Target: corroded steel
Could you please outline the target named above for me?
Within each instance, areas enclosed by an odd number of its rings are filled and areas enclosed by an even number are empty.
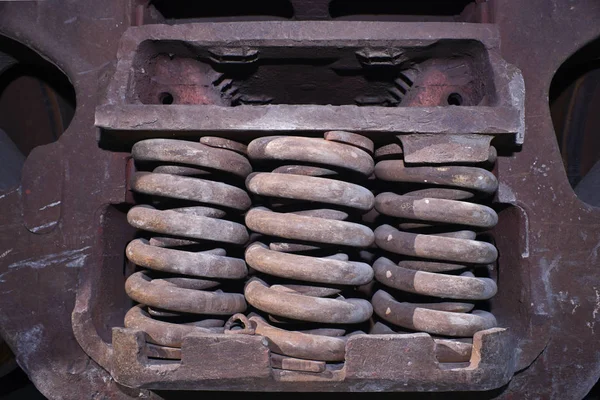
[[[247,304],[243,294],[224,292],[217,288],[225,280],[239,280],[246,277],[248,270],[243,259],[228,256],[224,248],[212,248],[211,241],[244,246],[249,237],[245,225],[226,220],[230,213],[244,211],[251,206],[250,198],[243,189],[219,181],[155,172],[136,172],[131,179],[131,190],[137,193],[157,197],[163,207],[170,201],[191,201],[204,206],[179,207],[160,211],[150,206],[142,205],[131,208],[127,214],[128,222],[136,228],[167,235],[153,240],[135,239],[125,248],[128,261],[151,271],[139,271],[130,275],[125,282],[125,290],[129,297],[140,304],[129,311],[125,317],[125,327],[143,330],[155,344],[171,347],[180,347],[186,334],[215,332],[202,323],[206,316],[228,316],[246,311]],[[183,141],[154,139],[136,143],[132,150],[133,159],[142,166],[144,162],[178,163],[185,167],[195,164],[210,169],[200,176],[212,179],[221,171],[244,176],[251,172],[251,167],[244,155],[239,154],[243,146],[235,146],[232,141],[209,139],[207,145]],[[173,359],[175,352],[153,348],[151,355]],[[197,251],[193,246],[209,246],[209,250]],[[190,326],[189,315],[199,315]]]
[[[455,193],[446,190],[467,189],[474,192],[475,199],[493,193],[499,185],[494,175],[483,168],[462,166],[406,166],[403,160],[382,160],[375,167],[377,177],[383,180],[396,182],[400,185],[417,183],[425,188],[402,195],[387,192],[378,194],[375,203],[377,211],[398,221],[400,230],[386,223],[375,230],[376,243],[379,248],[389,252],[417,258],[414,261],[403,260],[397,265],[388,258],[380,257],[373,264],[376,279],[387,287],[399,290],[398,294],[409,293],[424,296],[423,299],[436,298],[470,301],[490,300],[498,291],[497,283],[489,277],[477,277],[471,272],[472,268],[482,269],[495,263],[498,257],[498,251],[494,245],[477,239],[477,231],[456,229],[457,226],[480,230],[493,228],[498,222],[498,214],[491,208],[484,205],[448,198],[455,197]],[[407,329],[454,337],[471,336],[478,331],[495,327],[497,322],[494,316],[486,311],[474,310],[472,304],[456,304],[421,302],[400,302],[384,290],[379,290],[373,297],[374,312],[384,320]],[[442,186],[441,191],[435,192],[432,187]],[[452,271],[459,271],[461,275],[451,275]],[[486,150],[486,155],[494,153]]]
[[[213,23],[211,18],[166,21],[156,7],[167,2],[136,3],[119,0],[81,2],[4,2],[0,14],[0,33],[26,44],[67,74],[77,93],[77,111],[73,122],[57,142],[35,149],[26,159],[20,186],[0,193],[0,333],[37,387],[49,398],[78,399],[88,394],[114,398],[174,398],[173,389],[264,391],[442,391],[442,397],[582,399],[598,379],[597,339],[597,250],[600,213],[575,197],[565,175],[548,110],[548,88],[556,71],[577,49],[599,37],[600,6],[593,0],[571,2],[493,0],[472,2],[460,16],[409,17],[338,14],[332,22],[328,2],[291,1],[295,21],[268,21],[269,17],[241,16],[261,21]],[[370,212],[363,221],[351,210],[315,205],[314,217],[376,227],[385,222],[397,230],[411,230],[427,236],[468,241],[492,238],[499,255],[498,264],[479,267],[481,273],[498,278],[498,292],[488,303],[500,327],[477,332],[467,342],[396,329],[360,327],[367,335],[294,324],[284,317],[270,325],[285,332],[344,339],[343,361],[316,361],[312,355],[279,357],[265,334],[224,334],[223,321],[209,315],[200,326],[187,315],[158,307],[133,307],[125,292],[125,279],[133,272],[130,264],[124,269],[126,244],[136,237],[150,239],[145,246],[242,260],[244,246],[160,233],[137,232],[127,224],[126,212],[136,203],[153,204],[157,215],[178,213],[188,218],[203,217],[243,225],[244,214],[218,204],[191,205],[219,211],[199,210],[184,214],[188,200],[150,198],[127,190],[136,171],[128,150],[143,139],[175,140],[198,155],[145,164],[142,171],[222,182],[241,189],[252,166],[239,158],[203,157],[217,149],[243,157],[252,139],[274,135],[319,138],[329,130],[326,140],[370,154],[370,143],[352,137],[355,133],[374,142],[376,161],[405,157],[405,168],[436,168],[459,155],[482,169],[493,165],[498,191],[488,200],[466,188],[421,188],[425,182],[418,177],[398,191],[399,184],[372,178],[363,185],[377,195],[385,192],[403,196],[483,203],[498,212],[498,224],[484,237],[476,227],[455,226],[450,233],[430,219],[436,210],[426,210],[426,218],[415,220],[410,214],[391,218]],[[372,247],[356,251],[283,238],[262,238],[272,251],[310,252],[339,261],[373,263],[382,255],[403,269],[474,279],[463,271],[474,267],[467,262],[422,260]],[[157,274],[152,285],[215,292],[220,278]],[[273,170],[258,162],[261,171],[338,179],[336,164],[316,167],[302,159]],[[330,297],[346,294],[339,288],[269,280],[270,289]],[[459,300],[419,303],[421,317],[431,311],[469,315],[469,303]],[[253,206],[263,206],[287,217],[306,212],[288,199],[250,199]],[[356,70],[368,68],[379,71],[406,68],[401,78],[370,87]],[[206,68],[216,62],[218,70],[250,71],[268,59],[274,67],[240,82]],[[499,154],[457,148],[455,143],[486,143],[491,138]],[[463,105],[442,104],[453,91],[464,89]],[[175,104],[161,104],[156,96],[172,88]],[[414,292],[402,297],[391,287],[388,291],[401,304],[413,303]],[[240,294],[243,289],[228,280],[223,290]],[[496,191],[493,179],[484,173],[487,194]],[[163,265],[180,265],[174,257],[155,257]],[[328,65],[318,55],[335,58],[342,53],[341,63]],[[356,291],[368,299],[374,291],[367,284]],[[351,182],[356,172],[345,170],[340,181]],[[230,172],[215,174],[215,159]],[[492,320],[483,315],[480,329]],[[342,105],[329,105],[330,100],[342,99]],[[420,22],[393,22],[396,17]],[[452,183],[452,173],[439,183]],[[199,58],[211,60],[199,68]],[[286,94],[296,103],[284,104]],[[452,136],[453,147],[443,139]]]

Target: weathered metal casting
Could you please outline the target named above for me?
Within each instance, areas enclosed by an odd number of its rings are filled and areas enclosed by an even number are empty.
[[[118,41],[131,25],[164,21],[152,8],[119,0],[79,2],[4,2],[0,7],[0,32],[35,49],[69,75],[77,93],[77,113],[69,128],[56,143],[35,149],[25,162],[21,188],[1,193],[0,234],[0,332],[38,388],[49,398],[80,398],[87,393],[113,398],[173,398],[170,389],[205,389],[329,391],[434,390],[478,390],[474,398],[582,398],[598,379],[597,339],[597,252],[600,212],[576,199],[565,176],[548,109],[548,88],[555,71],[574,51],[599,36],[600,5],[594,0],[573,3],[544,0],[476,2],[463,13],[467,20],[489,24],[421,23],[385,23],[374,21],[264,22],[167,26],[151,25],[128,32],[117,55]],[[470,164],[485,161],[491,139],[500,151],[494,171],[500,185],[493,202],[500,219],[492,232],[500,256],[498,293],[489,301],[500,328],[476,333],[471,341],[439,339],[425,334],[410,334],[376,321],[368,335],[351,336],[346,343],[343,369],[275,357],[261,334],[220,334],[225,319],[206,318],[204,326],[171,324],[161,332],[178,332],[168,347],[151,344],[145,335],[158,320],[137,306],[128,315],[148,324],[138,331],[120,327],[131,304],[124,291],[124,245],[135,237],[124,212],[135,203],[125,184],[134,173],[128,146],[145,138],[222,137],[208,140],[242,154],[245,147],[222,141],[226,137],[248,143],[255,137],[289,134],[315,136],[334,129],[355,132],[376,142],[375,158],[402,156],[407,164],[451,164],[467,158]],[[244,85],[235,105],[230,81],[222,80],[215,91],[199,92],[204,80],[186,88],[177,81],[186,73],[199,75],[195,57],[180,57],[203,47],[186,44],[205,42],[206,56],[221,63],[234,59],[259,63],[270,44],[273,55],[286,48],[342,48],[348,44],[365,66],[402,59],[402,52],[381,52],[384,47],[451,45],[462,40],[483,43],[474,47],[488,56],[488,90],[497,96],[478,105],[434,107],[447,98],[435,77],[441,47],[436,47],[420,74],[406,69],[402,82],[391,80],[376,88],[374,96],[359,98],[357,104],[379,104],[387,107],[359,107],[348,104],[353,89],[343,92],[343,105],[299,104],[298,90],[293,92],[296,104],[257,94],[256,86]],[[140,101],[133,62],[140,41],[148,39],[146,54],[164,58],[156,76],[173,76],[173,98],[189,105],[168,104],[158,86],[145,93],[154,105]],[[326,2],[292,1],[298,17],[328,18]],[[407,260],[398,266],[440,273],[450,263]],[[168,165],[154,172],[199,176],[203,167]],[[153,246],[191,245],[195,238],[179,239],[153,236]],[[165,283],[185,287],[186,278],[165,278]],[[440,368],[441,363],[470,363],[470,367]],[[512,154],[510,143],[523,142],[526,133],[526,144]],[[120,382],[161,391],[130,389],[115,382]],[[194,290],[209,290],[212,283],[195,284]],[[172,71],[163,55],[174,54]],[[154,358],[181,360],[173,364],[157,362]],[[444,90],[461,86],[446,80]],[[60,208],[40,209],[60,200]],[[94,115],[100,128],[100,143],[94,124]],[[322,167],[312,171],[324,177]],[[383,95],[382,87],[396,94]],[[248,318],[253,327],[258,316]]]
[[[430,223],[439,222],[488,229],[495,225],[498,215],[489,207],[455,200],[474,196],[473,190],[489,194],[498,186],[494,176],[479,168],[457,167],[405,167],[401,161],[384,160],[375,167],[371,154],[376,146],[366,137],[343,131],[325,132],[325,139],[289,136],[268,136],[252,140],[247,147],[231,140],[203,136],[199,141],[247,155],[253,167],[239,154],[214,152],[204,145],[187,141],[152,139],[135,143],[132,152],[135,161],[176,164],[152,166],[154,172],[136,172],[131,179],[132,191],[159,197],[158,206],[165,208],[165,197],[211,205],[158,210],[148,206],[135,206],[128,212],[128,221],[135,227],[171,236],[131,241],[125,253],[132,263],[155,270],[205,278],[155,277],[146,272],[134,272],[126,281],[126,292],[141,305],[133,307],[125,316],[125,326],[133,330],[114,331],[113,349],[125,350],[114,340],[137,331],[145,333],[146,341],[139,353],[147,359],[180,360],[185,371],[186,350],[186,337],[213,338],[223,345],[241,335],[262,336],[270,352],[269,367],[281,374],[311,373],[316,381],[353,383],[345,374],[354,367],[347,363],[349,339],[366,334],[358,330],[345,335],[351,324],[360,324],[370,319],[374,309],[367,300],[330,296],[351,295],[350,287],[370,284],[375,274],[369,263],[350,260],[381,239],[380,249],[403,253],[414,247],[417,255],[424,256],[419,246],[400,246],[380,226],[375,234],[365,226],[348,220],[360,220],[362,215],[375,209],[385,215]],[[404,328],[452,337],[472,336],[497,326],[493,316],[466,303],[400,304],[380,289],[371,299],[379,317]],[[379,258],[374,265],[378,280],[399,290],[425,295],[466,300],[488,300],[497,291],[495,281],[465,272],[459,277],[409,270],[400,265],[419,266],[424,270],[444,271],[466,269],[464,265],[404,260],[397,266],[389,259]],[[235,295],[202,291],[219,285],[213,278],[240,279],[247,275],[244,261],[226,257],[223,248],[191,253],[180,248],[203,243],[197,239],[244,244],[249,237],[235,225],[215,229],[209,220],[226,216],[220,207],[245,211],[251,202],[244,191],[218,181],[223,175],[206,180],[211,171],[224,171],[246,178],[245,185],[257,206],[245,213],[245,224],[253,231],[263,235],[246,248],[245,260],[251,268],[265,278],[277,277],[285,280],[268,284],[256,276],[246,283],[244,293],[247,302],[280,327],[270,325],[261,316],[240,314],[247,305]],[[113,376],[125,385],[161,388],[177,375],[172,364],[148,369],[147,374],[130,375],[124,368],[132,368],[120,361],[112,366]],[[435,358],[457,369],[480,367],[469,360],[474,356],[472,342],[435,338]],[[381,192],[376,198],[369,189],[346,180],[367,184],[374,171],[379,179],[442,185],[453,184],[461,189],[426,189],[401,195]],[[510,377],[513,353],[506,348],[504,373],[494,377],[484,373],[469,384],[486,389]],[[452,229],[433,238],[473,242],[476,232]],[[186,314],[235,314],[223,325],[223,320],[184,318]],[[478,254],[468,246],[447,247],[460,256]],[[340,324],[342,329],[302,327],[305,323]],[[369,334],[397,333],[378,322]],[[442,261],[478,262],[482,260],[455,259],[442,252]],[[202,381],[198,378],[184,386],[202,388]],[[148,375],[153,369],[166,376],[157,380]],[[436,391],[443,387],[440,382],[429,382]],[[230,340],[213,334],[236,334]],[[173,324],[171,320],[179,318],[183,323]]]
[[[522,144],[524,136],[522,97],[523,82],[520,73],[498,56],[498,34],[487,25],[465,24],[458,28],[455,24],[399,23],[359,23],[352,26],[339,22],[255,22],[239,23],[193,24],[166,26],[149,25],[128,30],[121,43],[120,56],[116,71],[107,90],[107,100],[97,108],[96,123],[109,137],[120,132],[130,132],[119,136],[120,141],[136,137],[138,133],[182,131],[191,134],[202,132],[231,132],[258,131],[279,133],[288,131],[321,132],[336,130],[382,135],[394,132],[429,134],[451,133],[467,135],[457,142],[443,141],[437,150],[448,155],[453,151],[444,151],[444,143],[460,148],[472,145],[472,162],[487,160],[489,147],[480,140],[468,140],[479,135],[509,136],[513,143]],[[204,102],[193,107],[178,105],[176,99],[169,105],[146,104],[140,99],[142,83],[152,71],[147,63],[168,51],[174,60],[207,59],[215,49],[232,52],[253,52],[254,58],[246,60],[233,57],[235,65],[251,65],[255,62],[285,63],[300,59],[312,60],[316,55],[311,43],[318,43],[320,57],[338,58],[341,67],[357,71],[376,67],[398,74],[405,70],[424,68],[418,60],[442,58],[468,54],[478,67],[472,66],[470,75],[483,91],[480,99],[459,107],[451,106],[437,96],[430,98],[427,107],[408,98],[400,102],[398,107],[362,107],[349,103],[335,107],[286,101],[257,106],[231,106]],[[361,58],[379,60],[378,50],[394,49],[399,58],[374,65],[357,62]],[[210,62],[214,68],[231,67],[226,58]],[[231,43],[231,31],[236,31],[235,43]],[[276,84],[285,85],[285,76],[282,81],[272,80]],[[414,136],[407,135],[403,141],[412,141]],[[162,47],[170,43],[167,51]],[[375,51],[365,53],[365,48]],[[199,91],[206,85],[198,85]]]
[[[476,277],[468,271],[459,276],[438,274],[443,271],[465,270],[468,266],[455,263],[488,264],[496,262],[497,249],[488,243],[475,241],[476,231],[453,228],[490,229],[499,221],[496,212],[487,206],[466,202],[480,193],[489,196],[497,190],[496,176],[481,168],[460,166],[404,166],[407,151],[393,143],[381,146],[387,150],[375,154],[387,158],[374,165],[375,144],[367,137],[344,131],[330,131],[323,134],[325,139],[284,135],[257,137],[246,146],[236,146],[228,138],[219,143],[247,155],[253,167],[227,171],[246,177],[245,186],[253,196],[253,207],[245,214],[245,225],[260,235],[246,248],[245,261],[262,279],[283,278],[283,282],[267,283],[258,277],[251,278],[245,285],[244,295],[248,303],[280,327],[270,325],[261,317],[236,314],[227,322],[222,333],[263,337],[271,354],[268,365],[254,366],[255,371],[236,372],[237,379],[250,378],[263,369],[273,368],[271,387],[292,390],[295,381],[340,382],[348,389],[353,388],[350,340],[366,335],[359,330],[345,335],[349,326],[370,320],[374,308],[379,317],[401,327],[448,337],[471,337],[480,332],[494,333],[496,351],[503,352],[502,374],[489,374],[480,362],[471,342],[434,338],[436,362],[448,363],[455,369],[477,369],[480,375],[462,382],[473,390],[486,390],[506,383],[514,367],[514,352],[503,343],[510,337],[505,329],[493,330],[497,324],[492,314],[474,309],[472,303],[399,303],[381,289],[372,296],[373,308],[367,300],[331,296],[350,295],[349,287],[370,284],[375,274],[368,263],[351,260],[355,257],[373,259],[369,254],[356,251],[376,245],[379,249],[410,256],[446,262],[406,260],[397,265],[385,258],[379,258],[374,265],[378,280],[396,289],[422,295],[470,301],[488,300],[498,291],[494,279]],[[244,210],[249,202],[237,199],[234,187],[225,192],[218,182],[205,182],[188,177],[170,176],[164,172],[204,175],[209,171],[194,168],[197,143],[152,138],[133,145],[134,160],[148,160],[139,154],[153,153],[156,160],[174,162],[179,165],[157,167],[152,174],[136,173],[132,179],[132,190],[205,203],[216,197],[222,205]],[[112,366],[112,374],[120,382],[129,386],[154,388],[169,387],[169,382],[187,378],[186,352],[195,351],[186,346],[185,333],[200,340],[214,338],[223,346],[234,338],[212,336],[207,328],[196,330],[178,328],[173,330],[177,341],[159,341],[151,336],[149,351],[136,339],[142,355],[182,360],[176,371],[171,364],[142,372],[147,361],[138,357],[136,367],[132,367],[130,358],[115,354],[120,361]],[[134,226],[186,238],[208,238],[227,243],[227,235],[238,236],[234,230],[203,230],[204,220],[191,223],[175,213],[146,217],[152,224],[135,222],[135,210],[149,212],[140,206],[132,208],[128,219]],[[477,151],[452,154],[451,162],[483,162],[492,167],[497,153],[489,145],[490,137],[482,142],[479,135],[454,135],[448,143],[436,138],[433,145],[447,151],[458,145],[472,144]],[[169,296],[142,284],[150,278],[138,272],[128,279],[128,294],[143,304],[160,307],[158,300]],[[432,234],[402,232],[384,224],[374,232],[358,221],[375,208],[383,217],[404,218],[399,225],[402,229],[437,230]],[[369,179],[426,185],[424,189],[405,191],[404,195],[386,192],[375,195],[363,185],[369,184]],[[203,313],[206,300],[184,289],[178,294],[184,305],[167,304],[167,310],[189,313]],[[431,157],[424,149],[423,140],[392,136],[392,140],[408,140],[403,146],[421,163]],[[135,330],[114,330],[113,349],[125,353],[125,337],[136,336]],[[136,326],[141,331],[147,326],[154,332],[159,328],[150,325],[148,315],[138,306],[129,311],[145,324]],[[444,390],[443,379],[420,378],[420,384],[435,390]],[[345,325],[343,329],[299,328],[308,323]],[[174,149],[158,156],[145,148],[154,143]],[[182,387],[205,388],[200,373]],[[132,294],[131,279],[149,294]],[[370,334],[393,333],[392,329],[371,327]],[[160,265],[179,259],[174,257],[157,257]],[[399,390],[404,378],[395,377],[394,390]],[[182,347],[178,350],[157,347],[153,344]],[[225,387],[238,388],[232,376]],[[154,311],[156,318],[174,315]],[[201,136],[200,143],[217,139]],[[423,357],[435,356],[423,349]],[[265,352],[248,346],[247,351]],[[218,370],[216,365],[207,367],[208,371]],[[440,230],[439,222],[450,227]],[[415,271],[404,267],[414,267],[425,271]],[[217,307],[211,314],[222,314]],[[369,297],[374,293],[365,285]],[[160,330],[160,338],[168,335]]]
[[[162,389],[184,380],[177,388],[206,388],[207,376],[224,381],[222,389],[241,389],[241,381],[267,379],[270,390],[292,390],[302,380],[316,383],[317,390],[352,389],[362,380],[381,382],[389,371],[367,374],[356,365],[367,365],[379,356],[376,348],[386,348],[387,338],[375,336],[376,329],[365,324],[373,314],[402,328],[443,336],[424,343],[419,335],[407,339],[412,352],[421,347],[422,370],[418,385],[434,391],[448,390],[436,370],[477,371],[477,375],[463,375],[462,390],[486,390],[506,384],[514,371],[514,353],[507,341],[513,340],[506,329],[497,329],[495,316],[468,303],[399,303],[385,291],[373,291],[373,255],[385,251],[412,257],[400,263],[434,272],[416,272],[383,258],[374,262],[381,282],[408,293],[468,301],[489,300],[497,290],[495,281],[466,272],[455,277],[438,273],[463,269],[470,265],[495,263],[498,250],[491,244],[475,240],[476,231],[492,228],[499,218],[492,208],[470,202],[480,193],[490,196],[499,186],[494,175],[482,168],[462,166],[434,166],[441,163],[479,164],[492,166],[497,153],[489,145],[494,136],[506,145],[522,143],[522,111],[514,92],[507,92],[508,86],[522,86],[518,73],[500,60],[488,65],[493,37],[473,25],[445,46],[423,39],[396,42],[375,24],[367,45],[354,34],[321,31],[323,24],[307,23],[327,39],[321,47],[326,54],[343,42],[337,65],[355,69],[348,54],[360,61],[358,68],[384,67],[401,77],[395,80],[409,83],[393,108],[367,107],[363,98],[354,100],[358,106],[318,106],[296,105],[296,98],[253,101],[248,93],[255,89],[215,71],[231,64],[238,66],[276,59],[284,45],[289,58],[309,57],[300,40],[308,26],[304,23],[268,24],[273,32],[273,39],[257,35],[256,24],[236,24],[245,37],[239,38],[239,47],[218,47],[228,28],[225,24],[189,25],[190,29],[208,28],[201,41],[173,45],[166,59],[160,43],[179,43],[182,25],[155,32],[150,26],[132,30],[123,42],[122,56],[107,92],[107,101],[97,109],[97,124],[108,141],[130,142],[124,131],[140,131],[145,136],[165,136],[164,130],[200,135],[200,143],[167,139],[148,139],[137,142],[131,151],[135,162],[162,162],[151,172],[132,172],[131,189],[135,192],[159,197],[158,208],[165,208],[163,197],[197,203],[202,206],[161,210],[137,205],[128,212],[128,222],[137,228],[165,235],[146,242],[138,238],[128,246],[128,259],[138,265],[210,279],[245,277],[230,268],[197,269],[193,263],[208,258],[202,265],[224,255],[220,249],[194,253],[167,248],[202,244],[198,239],[243,245],[249,237],[239,223],[223,220],[222,207],[246,212],[244,221],[248,229],[259,234],[246,250],[245,259],[256,276],[248,280],[243,291],[246,302],[277,326],[254,314],[249,320],[238,313],[221,328],[190,321],[189,314],[225,315],[243,312],[246,306],[233,295],[205,291],[214,281],[167,281],[140,271],[127,278],[127,294],[148,308],[134,306],[125,318],[126,329],[113,331],[111,374],[118,382],[133,387]],[[476,61],[461,72],[477,78],[476,86],[460,90],[467,100],[460,108],[443,103],[439,92],[426,89],[437,81],[429,66],[441,64],[436,55],[465,51]],[[239,368],[231,375],[219,371],[222,360],[198,373],[189,369],[190,357],[213,358],[185,344],[217,341],[219,348],[240,346],[240,336],[265,337],[265,342],[249,342],[244,350],[255,365],[242,368],[244,359],[235,358]],[[198,89],[209,87],[207,95],[190,95],[185,73],[178,75],[184,82],[165,82],[159,76],[170,60],[198,66],[201,77]],[[310,109],[321,114],[320,127],[301,117],[293,122],[294,129],[271,117],[289,114],[297,118]],[[342,130],[324,132],[324,138],[287,135],[289,130],[323,132],[328,126],[323,121],[336,121],[336,128],[352,127],[362,135]],[[389,390],[409,390],[411,363],[390,381]],[[398,226],[406,232],[381,224],[374,232],[360,221],[378,220],[403,218]],[[382,45],[399,47],[400,58],[381,62],[377,48]],[[446,337],[469,337],[488,333],[487,349]],[[245,178],[252,200],[241,189],[221,182],[229,175]],[[401,182],[403,195],[381,191],[381,181]],[[403,122],[399,125],[365,124],[361,121],[390,117]],[[244,129],[259,137],[244,145],[226,138],[239,138]],[[180,366],[159,363],[149,369],[149,357],[181,360]],[[384,159],[374,166],[375,143],[367,135],[382,143]],[[471,107],[475,116],[463,120],[477,125],[459,127],[460,114]],[[374,349],[358,356],[351,351],[378,338]],[[308,323],[343,325],[332,334]],[[442,130],[419,115],[439,114],[433,121],[447,121]],[[354,298],[352,287],[361,287],[367,299]],[[415,62],[418,46],[429,61]],[[265,346],[273,356],[257,361]],[[129,357],[129,347],[140,348],[137,358]],[[163,125],[166,118],[182,118],[174,125]],[[170,318],[182,318],[183,327],[174,327]],[[223,139],[203,135],[211,131],[221,132]],[[141,331],[147,335],[146,345],[139,341]],[[147,111],[157,116],[151,121],[145,121]],[[159,74],[158,79],[147,81],[147,74]],[[398,282],[389,278],[404,271]],[[495,356],[504,362],[491,367]],[[144,256],[131,254],[134,249],[145,252]],[[214,171],[226,173],[204,179]],[[426,183],[415,191],[405,188]],[[386,135],[400,130],[408,135]],[[194,110],[194,120],[184,115]],[[459,88],[449,85],[450,95]],[[366,120],[355,116],[364,111]],[[153,43],[146,40],[152,30]],[[197,120],[200,124],[180,125]]]

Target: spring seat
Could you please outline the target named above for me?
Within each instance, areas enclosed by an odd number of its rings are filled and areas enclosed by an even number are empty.
[[[378,193],[374,207],[386,222],[375,229],[375,240],[378,247],[389,254],[374,261],[375,279],[384,286],[394,289],[394,296],[385,290],[378,290],[371,299],[375,313],[385,321],[408,330],[425,332],[443,337],[468,338],[478,331],[496,327],[497,321],[491,313],[475,308],[475,304],[489,299],[497,293],[497,285],[493,279],[484,276],[486,267],[495,263],[498,253],[494,245],[477,239],[478,232],[488,230],[496,225],[499,218],[493,209],[477,202],[492,195],[497,189],[498,183],[494,175],[485,169],[475,166],[406,166],[401,158],[402,152],[391,145],[378,153],[390,158],[378,162],[375,168],[376,179],[387,182],[394,192]],[[398,301],[395,297],[402,297],[404,301]]]
[[[324,139],[320,138],[276,136],[258,138],[248,145],[249,158],[255,166],[260,165],[264,171],[250,174],[246,180],[246,187],[257,199],[257,206],[248,211],[245,218],[247,228],[261,235],[248,247],[245,254],[246,263],[258,274],[247,282],[244,293],[249,304],[269,317],[251,316],[250,321],[255,332],[268,338],[273,354],[302,359],[335,362],[343,361],[345,344],[344,328],[370,320],[373,310],[369,301],[356,297],[355,287],[369,283],[374,275],[370,265],[358,260],[358,250],[371,246],[374,241],[373,231],[360,223],[361,215],[371,210],[374,204],[374,195],[361,184],[373,173],[372,142],[364,137],[348,132],[327,132]],[[308,329],[316,324],[317,330]],[[328,337],[333,332],[336,337]],[[341,327],[332,330],[331,326]]]
[[[247,305],[241,289],[248,270],[243,257],[243,247],[249,239],[247,230],[242,222],[242,215],[251,205],[250,199],[243,187],[244,179],[253,171],[245,154],[245,146],[227,139],[203,137],[200,142],[168,139],[152,139],[140,141],[133,146],[132,155],[136,165],[152,170],[135,172],[130,181],[131,190],[149,203],[134,206],[127,214],[129,224],[144,232],[144,236],[131,241],[125,251],[129,261],[142,269],[132,274],[126,281],[126,293],[138,304],[125,315],[125,327],[143,330],[146,334],[151,355],[160,358],[175,358],[180,352],[173,349],[180,347],[184,337],[194,332],[207,333],[223,332],[224,320],[236,313],[245,312]]]

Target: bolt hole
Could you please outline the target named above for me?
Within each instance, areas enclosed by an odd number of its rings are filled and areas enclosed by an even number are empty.
[[[463,104],[463,100],[462,96],[458,93],[452,93],[448,96],[447,101],[448,105],[454,105],[459,106]]]
[[[173,95],[167,92],[164,92],[159,95],[159,100],[162,104],[167,105],[173,104],[174,100]]]

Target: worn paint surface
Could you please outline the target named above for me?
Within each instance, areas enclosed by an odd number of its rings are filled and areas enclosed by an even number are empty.
[[[132,236],[123,214],[115,206],[126,202],[126,154],[106,151],[98,145],[94,119],[95,108],[110,71],[115,68],[117,45],[125,29],[145,14],[135,13],[132,3],[114,0],[99,2],[7,2],[0,5],[0,32],[34,48],[65,71],[76,88],[78,106],[75,119],[60,140],[33,153],[25,163],[33,178],[52,168],[50,154],[61,154],[61,191],[56,186],[35,193],[34,200],[26,200],[24,189],[0,193],[0,332],[38,388],[50,398],[81,398],[81,392],[109,398],[154,397],[159,395],[118,386],[98,362],[109,366],[107,346],[111,333],[103,332],[101,320],[114,327],[121,323],[128,304],[123,292],[123,246]],[[598,267],[600,211],[578,201],[566,180],[546,101],[551,78],[562,62],[578,48],[599,35],[600,5],[594,0],[571,2],[536,0],[513,2],[498,0],[477,11],[500,30],[500,40],[493,44],[503,58],[521,70],[525,83],[508,70],[507,100],[518,110],[525,86],[524,114],[475,112],[467,107],[457,124],[433,123],[431,133],[514,131],[524,144],[520,151],[498,157],[496,173],[500,182],[497,199],[514,205],[501,211],[494,234],[501,256],[511,262],[501,263],[501,273],[511,278],[501,286],[493,310],[501,326],[508,326],[516,339],[518,373],[506,387],[478,394],[473,398],[582,398],[600,376],[597,335],[600,310]],[[248,121],[238,126],[230,111],[207,108],[205,114],[141,109],[142,105],[129,105],[126,110],[106,104],[99,125],[117,124],[131,131],[199,129],[198,116],[215,117],[206,128],[270,129],[273,124],[295,129],[286,113],[291,109],[281,105],[280,112],[265,116],[254,110],[239,118]],[[346,112],[342,106],[339,118],[349,122],[359,114],[362,124],[341,126],[331,122],[330,114],[311,108],[294,122],[318,121],[307,130],[364,128],[383,136],[390,129],[399,129],[393,118],[401,117],[408,121],[427,118],[429,113],[405,108],[392,117],[375,113],[381,120],[369,118],[369,114]],[[71,321],[72,317],[96,345],[83,351],[74,336]],[[422,31],[442,37],[454,35],[451,27],[431,25]],[[320,390],[334,390],[338,387],[297,380],[295,390],[306,390],[308,385]],[[382,390],[381,383],[357,384],[352,390]],[[251,343],[263,357],[253,361],[269,365],[269,357],[259,343]],[[441,92],[423,90],[418,99],[438,98]],[[263,390],[266,386],[248,383],[237,390]],[[353,346],[360,358],[362,342],[358,336]],[[288,372],[277,372],[278,380],[291,380]],[[375,366],[354,372],[357,376],[368,371],[379,372]],[[435,111],[435,120],[443,119],[448,111]],[[190,341],[189,346],[201,346],[201,341]],[[499,61],[497,53],[490,60],[492,65]],[[376,353],[381,361],[390,354]],[[119,93],[116,100],[123,101],[126,94]],[[382,369],[382,377],[393,372]]]

